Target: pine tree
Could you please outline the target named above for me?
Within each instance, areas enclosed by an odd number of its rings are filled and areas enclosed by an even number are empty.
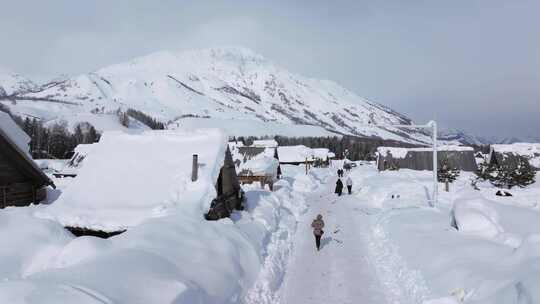
[[[515,169],[509,172],[508,177],[508,188],[511,188],[515,186],[522,187],[522,188],[532,184],[535,182],[536,171],[530,164],[528,160],[523,157],[519,157],[518,164]]]
[[[527,159],[523,157],[518,157],[517,166],[513,167],[507,164],[503,165],[491,164],[486,162],[479,165],[479,169],[476,173],[477,179],[486,180],[496,187],[501,188],[506,188],[510,189],[515,186],[525,187],[534,183],[536,172]]]
[[[440,182],[444,182],[448,181],[450,183],[454,182],[460,174],[460,170],[456,168],[451,168],[447,159],[446,159],[444,160],[443,160],[441,165],[439,166],[437,174],[439,183]]]

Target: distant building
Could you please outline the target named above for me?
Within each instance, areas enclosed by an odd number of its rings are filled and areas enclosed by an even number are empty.
[[[275,148],[279,147],[278,146],[278,142],[276,140],[272,139],[268,140],[254,140],[251,146],[254,147]]]
[[[45,175],[31,157],[29,153],[29,148],[30,138],[15,123],[8,114],[0,111],[0,209],[9,206],[25,206],[33,203],[37,203],[46,199],[46,187],[49,186],[55,187],[54,183]]]
[[[267,141],[263,143],[259,142],[257,146],[253,145],[249,146],[237,145],[233,142],[229,143],[229,146],[240,182],[243,183],[250,184],[254,182],[259,182],[263,188],[267,184],[272,191],[273,189],[273,184],[281,177],[281,171],[277,149],[277,142],[272,143]]]
[[[501,166],[505,166],[511,169],[515,169],[519,163],[520,158],[528,161],[530,165],[540,171],[540,143],[515,143],[513,144],[498,144],[490,146],[490,151],[488,158],[489,163]]]
[[[432,170],[433,170],[433,148],[408,148],[386,147],[379,147],[377,150],[377,166],[380,171],[392,169]],[[455,146],[439,146],[437,156],[439,165],[442,165],[445,161],[450,168],[456,168],[463,171],[477,171],[477,166],[473,147]]]
[[[312,164],[318,161],[327,163],[329,160],[335,158],[335,154],[328,149],[324,148],[310,148],[303,145],[297,145],[295,146],[282,146],[278,147],[278,151],[280,164],[298,165],[307,163]]]

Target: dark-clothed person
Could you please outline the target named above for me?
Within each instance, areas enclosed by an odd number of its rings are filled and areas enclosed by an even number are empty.
[[[343,187],[343,183],[339,177],[336,183],[335,193],[339,195],[337,196],[341,196],[342,195]]]

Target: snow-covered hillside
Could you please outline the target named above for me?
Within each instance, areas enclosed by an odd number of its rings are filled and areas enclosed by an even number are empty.
[[[0,100],[8,99],[12,95],[24,92],[29,92],[34,91],[39,89],[40,87],[30,80],[20,75],[16,74],[0,69]]]
[[[9,85],[10,98],[0,98],[0,102],[9,107],[11,111],[23,116],[36,116],[46,120],[61,119],[83,113],[109,113],[121,108],[133,108],[167,122],[183,123],[182,119],[188,117],[243,120],[248,130],[250,121],[270,122],[283,125],[314,125],[337,133],[365,136],[372,136],[408,142],[428,142],[430,137],[420,132],[399,129],[388,125],[410,123],[410,119],[386,107],[366,100],[331,81],[311,79],[291,73],[248,49],[235,47],[227,47],[184,52],[160,52],[71,78],[56,80],[36,88],[27,84],[24,90],[13,89],[14,85]]]
[[[501,140],[497,141],[497,143],[502,144],[510,144],[527,142],[530,143],[540,143],[540,137],[538,136],[523,136],[519,137],[508,137]]]
[[[458,144],[473,145],[481,146],[482,145],[488,145],[494,142],[493,141],[485,138],[472,135],[462,130],[454,129],[450,129],[439,132],[439,139],[447,142],[448,143]]]

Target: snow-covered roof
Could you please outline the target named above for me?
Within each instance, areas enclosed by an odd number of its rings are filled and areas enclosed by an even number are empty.
[[[540,156],[540,143],[516,143],[512,144],[499,144],[491,145],[491,150],[500,153],[511,153],[523,156],[531,157]]]
[[[249,159],[245,162],[241,161],[238,167],[237,165],[237,171],[239,175],[243,174],[244,170],[250,172],[250,174],[258,176],[273,176],[277,175],[277,169],[279,165],[279,161],[272,157],[263,156]]]
[[[303,162],[307,160],[312,161],[318,158],[322,159],[326,159],[328,157],[333,157],[336,155],[325,148],[310,148],[303,145],[298,145],[296,146],[278,146],[278,153],[280,162],[285,163],[292,163]]]
[[[214,186],[224,161],[227,139],[225,134],[215,129],[204,129],[189,132],[171,131],[146,131],[139,134],[128,134],[121,132],[105,132],[100,141],[86,158],[84,167],[79,171],[77,177],[56,202],[45,210],[42,216],[54,219],[67,226],[83,227],[107,231],[114,231],[137,225],[150,218],[157,217],[176,212],[180,212],[195,217],[203,217],[216,193]],[[191,181],[192,163],[193,154],[197,154],[200,163],[198,179],[195,183]]]
[[[278,144],[276,140],[270,139],[272,140],[254,140],[252,146],[257,147],[274,148],[278,147]]]
[[[238,174],[245,174],[245,172],[249,172],[249,174],[260,176],[269,175],[275,176],[277,173],[277,167],[279,166],[279,162],[274,156],[275,148],[269,148],[249,146],[248,147],[242,146],[235,149],[231,149],[233,160],[236,164],[236,170]]]
[[[4,112],[0,111],[0,128],[18,148],[28,156],[30,157],[29,150],[29,145],[31,140],[29,136],[14,122],[10,115]]]
[[[408,152],[426,152],[433,151],[433,148],[429,147],[421,148],[413,148],[391,147],[377,147],[377,152],[380,156],[387,157],[389,152],[393,158],[405,158]],[[437,147],[437,151],[453,151],[458,152],[475,151],[472,147],[452,145],[443,145]]]
[[[335,157],[335,154],[329,151],[329,149],[325,148],[314,148],[312,149],[313,155],[316,158],[324,159],[324,160],[329,157]]]

